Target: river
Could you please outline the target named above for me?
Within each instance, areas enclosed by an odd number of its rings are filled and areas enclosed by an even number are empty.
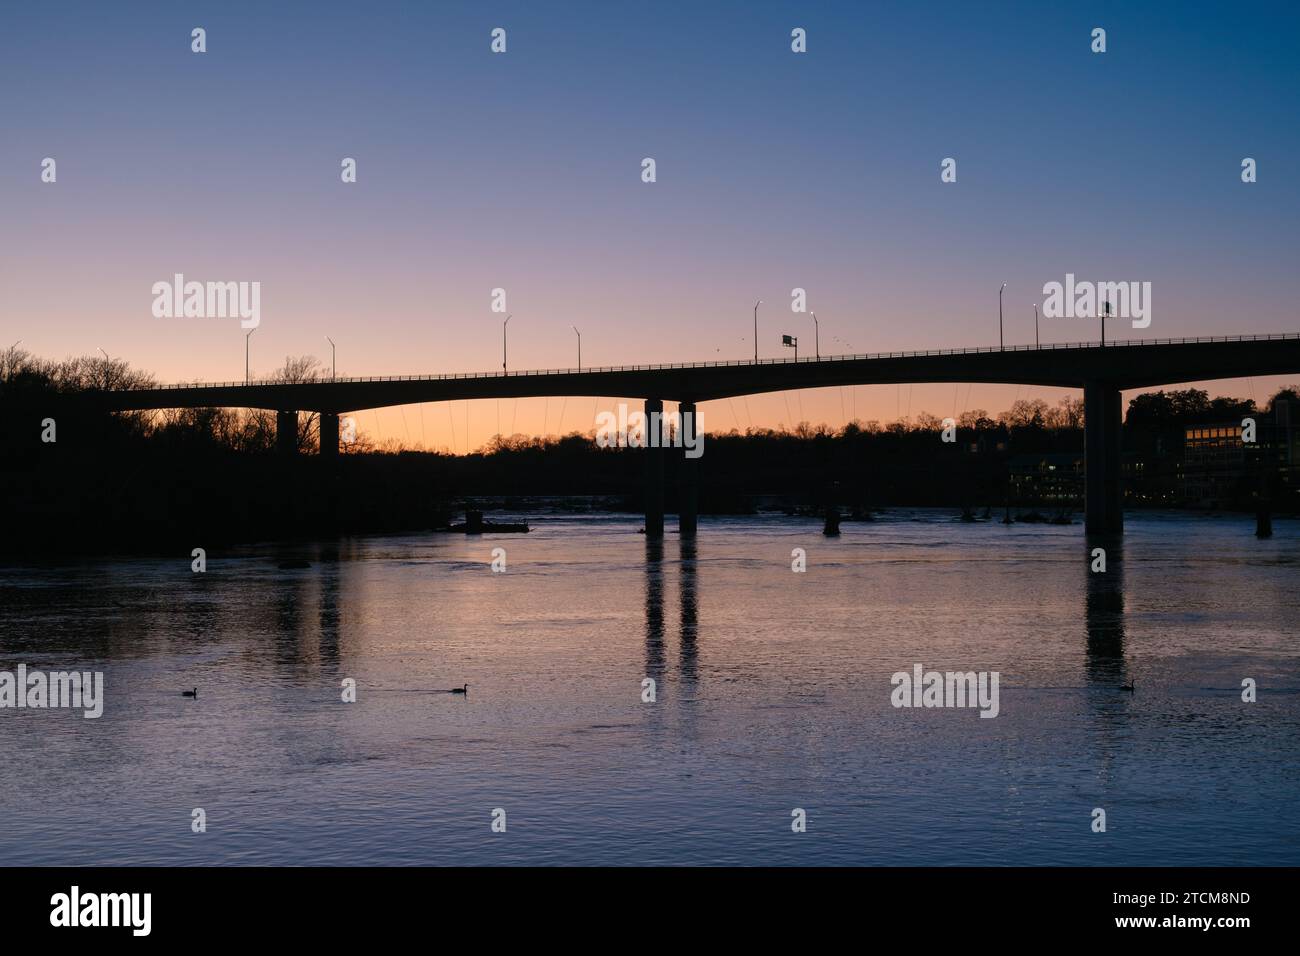
[[[205,573],[191,571],[191,557],[98,559],[38,567],[0,566],[0,669],[103,671],[105,702],[98,720],[69,709],[0,709],[0,864],[1189,864],[1295,864],[1300,850],[1300,522],[1279,520],[1272,540],[1256,540],[1252,518],[1130,514],[1123,544],[1107,543],[1107,571],[1097,573],[1081,526],[960,524],[946,511],[898,510],[825,539],[817,521],[779,516],[704,519],[697,541],[647,542],[634,516],[532,515],[529,535],[396,535],[208,553]],[[926,669],[999,673],[999,713],[987,720],[972,708],[895,708],[891,674]],[[807,571],[792,572],[794,548],[805,549]],[[1256,682],[1258,700],[1243,702],[1242,680]],[[493,548],[504,548],[505,571],[492,571]],[[346,679],[356,682],[356,702],[341,700]],[[1094,810],[1105,810],[1106,832],[1094,832]],[[294,556],[311,567],[281,569]],[[807,832],[791,827],[802,809]]]

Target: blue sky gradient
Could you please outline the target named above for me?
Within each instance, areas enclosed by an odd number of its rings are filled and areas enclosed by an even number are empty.
[[[790,312],[790,289],[805,287],[828,353],[997,344],[997,287],[1006,280],[1007,342],[1033,342],[1033,311],[1044,283],[1065,278],[1151,281],[1154,319],[1146,331],[1112,329],[1114,337],[1166,337],[1294,331],[1300,189],[1290,163],[1300,152],[1300,14],[1294,4],[970,4],[222,3],[57,4],[0,12],[0,331],[42,355],[93,353],[99,346],[173,380],[242,378],[244,338],[237,321],[154,319],[149,287],[181,270],[190,278],[262,282],[263,322],[254,338],[254,371],[269,371],[288,353],[328,356],[325,334],[339,342],[341,375],[486,370],[500,367],[500,317],[489,311],[491,288],[507,288],[512,368],[573,365],[577,324],[587,365],[752,356],[751,305],[762,297],[760,351],[776,357],[780,332],[794,332],[811,352],[812,320]],[[953,386],[915,387],[856,389],[858,418],[953,411]],[[970,406],[999,410],[1016,397],[1058,398],[1058,391],[978,386]],[[841,423],[840,392],[804,392],[804,418]],[[1096,324],[1059,318],[1042,324],[1044,342],[1096,339]],[[753,422],[774,425],[797,416],[774,395],[750,401]],[[518,430],[557,430],[538,403],[519,413]],[[1264,399],[1274,380],[1215,387]],[[480,408],[469,442],[479,445],[495,431]],[[1259,182],[1242,184],[1239,165],[1245,156],[1258,160]],[[58,184],[40,183],[40,160],[57,158]],[[342,157],[358,159],[359,182],[340,183]],[[208,53],[190,53],[192,27],[207,28]],[[808,54],[790,52],[791,28],[808,30]],[[489,32],[508,30],[508,53],[491,54]],[[658,183],[639,181],[644,156],[657,159]],[[958,182],[940,183],[942,158],[957,159]],[[1094,26],[1107,29],[1107,53],[1089,51]],[[564,430],[591,428],[585,411],[563,422]]]

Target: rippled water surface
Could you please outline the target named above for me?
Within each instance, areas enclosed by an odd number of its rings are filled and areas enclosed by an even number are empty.
[[[954,523],[945,512],[895,512],[826,540],[815,522],[790,518],[706,519],[693,546],[671,533],[658,550],[625,517],[534,517],[530,535],[413,535],[210,554],[207,574],[192,574],[189,559],[114,559],[36,568],[0,567],[0,668],[103,670],[107,702],[98,721],[67,711],[0,709],[0,864],[414,863],[768,864],[1300,864],[1300,523],[1278,520],[1274,539],[1257,541],[1249,518],[1130,516],[1123,546],[1108,546],[1108,572],[1092,575],[1081,527]],[[919,663],[928,669],[1000,672],[1000,716],[981,720],[975,710],[893,708],[890,675]],[[791,549],[807,549],[807,574],[791,573]],[[492,548],[506,548],[508,571],[491,573]],[[807,833],[791,832],[791,809],[807,810]],[[340,701],[342,679],[356,679],[358,702]],[[1241,680],[1258,682],[1258,702],[1242,703]],[[191,833],[191,810],[206,810],[207,832]],[[1107,811],[1107,833],[1090,832],[1095,807]],[[493,808],[506,810],[507,832],[491,832]],[[656,680],[657,702],[642,703],[643,678]],[[306,557],[309,569],[280,569],[284,557]],[[468,682],[466,697],[442,691]]]

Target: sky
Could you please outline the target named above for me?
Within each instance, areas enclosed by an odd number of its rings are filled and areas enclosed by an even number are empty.
[[[780,334],[798,335],[801,356],[815,350],[812,317],[791,311],[792,289],[802,288],[819,321],[822,354],[997,345],[1000,284],[1007,344],[1031,343],[1044,283],[1066,279],[1151,282],[1152,325],[1142,330],[1108,324],[1108,338],[1159,338],[1295,331],[1300,187],[1291,164],[1300,153],[1300,8],[1288,4],[950,3],[244,3],[61,3],[0,9],[0,338],[48,358],[108,352],[171,382],[242,380],[246,340],[238,318],[155,318],[152,285],[182,272],[188,280],[260,282],[261,322],[248,343],[253,376],[270,372],[292,354],[329,358],[334,339],[340,376],[498,370],[504,316],[492,311],[494,288],[506,291],[511,369],[573,367],[580,329],[583,366],[749,358],[755,300],[759,300],[759,354],[781,357]],[[1069,391],[1012,386],[939,384],[811,390],[705,404],[703,427],[714,430],[1002,409],[1020,397],[1056,401]],[[586,432],[609,399],[465,401],[359,413],[358,426],[374,437],[466,452],[498,432]],[[1042,318],[1042,342],[1096,340],[1096,321]],[[1210,383],[1204,388],[1261,400],[1293,377]],[[1257,160],[1257,182],[1241,182],[1243,158]],[[806,30],[807,53],[791,52],[792,29]],[[206,29],[207,52],[191,52],[193,28]],[[341,181],[343,158],[356,159],[357,182]],[[943,159],[956,159],[956,182],[941,182]],[[1106,29],[1106,52],[1092,53],[1094,27]],[[41,181],[44,158],[56,160],[56,182]],[[656,182],[641,181],[644,158],[655,159]],[[496,27],[506,30],[506,52],[491,52]]]

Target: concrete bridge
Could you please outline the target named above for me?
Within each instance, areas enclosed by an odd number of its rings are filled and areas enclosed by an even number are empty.
[[[298,383],[265,381],[193,384],[97,393],[91,397],[100,407],[118,411],[169,408],[224,407],[258,408],[277,411],[278,445],[287,452],[296,451],[297,413],[310,410],[320,414],[321,454],[338,455],[339,413],[408,404],[469,399],[600,396],[644,399],[646,414],[663,410],[664,400],[679,402],[681,412],[694,411],[697,402],[769,392],[850,385],[910,383],[1003,383],[1083,389],[1085,405],[1086,523],[1089,533],[1119,533],[1122,529],[1122,487],[1120,471],[1121,391],[1194,381],[1300,373],[1300,335],[1289,334],[960,349],[799,358],[489,373],[327,379]],[[647,449],[647,535],[663,534],[663,448]],[[695,531],[695,461],[687,458],[679,520],[684,533]]]

